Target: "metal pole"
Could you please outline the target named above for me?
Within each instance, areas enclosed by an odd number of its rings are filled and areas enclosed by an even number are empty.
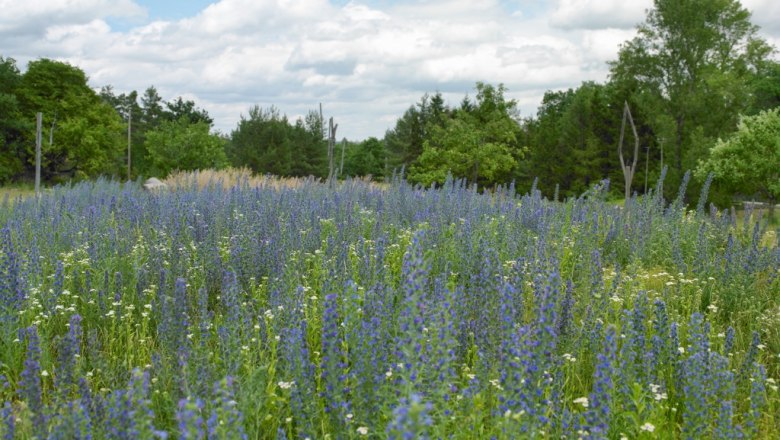
[[[36,171],[35,180],[35,192],[36,196],[40,194],[41,161],[41,154],[42,132],[42,113],[37,111],[36,118],[36,162],[35,166]]]

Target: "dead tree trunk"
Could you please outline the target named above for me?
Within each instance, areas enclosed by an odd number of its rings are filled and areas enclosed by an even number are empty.
[[[631,198],[631,185],[636,169],[639,147],[639,140],[635,126],[630,111],[627,101],[624,101],[624,110],[621,128],[618,150],[621,167],[624,175],[625,183],[625,195],[626,203]],[[623,144],[626,121],[627,118],[629,120],[633,133],[635,141],[633,159],[632,165],[626,165],[623,156]]]
[[[336,131],[339,125],[333,123],[333,118],[330,116],[329,121],[328,151],[329,167],[328,181],[332,183],[332,182],[335,177],[334,149],[335,145]]]

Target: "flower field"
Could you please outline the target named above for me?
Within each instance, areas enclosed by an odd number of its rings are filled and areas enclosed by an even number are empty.
[[[780,254],[775,233],[756,214],[738,222],[732,213],[682,205],[683,187],[676,201],[664,201],[657,191],[619,207],[606,202],[606,182],[579,198],[558,202],[504,188],[485,195],[454,181],[439,189],[420,189],[398,180],[383,188],[352,180],[331,186],[306,180],[294,185],[181,186],[174,191],[148,194],[135,185],[103,181],[60,187],[43,196],[5,202],[0,212],[0,420],[0,434],[6,439],[150,439],[154,438],[263,439],[691,438],[780,438]]]

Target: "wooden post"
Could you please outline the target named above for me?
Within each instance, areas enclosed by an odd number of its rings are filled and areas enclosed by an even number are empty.
[[[41,162],[41,155],[42,133],[42,113],[37,111],[36,118],[36,157],[35,168],[36,172],[35,177],[35,194],[38,195],[40,194]]]
[[[624,110],[620,136],[618,150],[621,167],[625,180],[625,198],[627,204],[631,196],[631,184],[636,168],[638,158],[639,140],[635,126],[630,111],[627,101],[624,101]],[[626,165],[624,161],[622,149],[625,129],[626,119],[628,119],[631,125],[635,140],[635,145],[634,149],[633,162],[631,165]]]
[[[339,125],[333,123],[333,119],[334,118],[330,117],[329,122],[329,131],[328,146],[329,168],[329,173],[328,180],[331,181],[334,177],[335,170],[334,167],[334,154],[336,131]]]
[[[339,176],[340,178],[343,174],[343,170],[345,151],[346,146],[347,142],[346,139],[343,139],[342,144],[342,151],[339,170]]]
[[[650,146],[649,143],[646,149],[646,164],[645,175],[644,194],[647,194],[648,180],[649,159],[649,152]]]
[[[131,181],[131,138],[132,116],[132,108],[128,114],[128,118],[127,149],[127,171],[128,181]]]

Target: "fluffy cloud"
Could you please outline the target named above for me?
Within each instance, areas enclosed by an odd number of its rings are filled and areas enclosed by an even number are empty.
[[[652,6],[652,0],[560,0],[551,15],[550,20],[553,26],[565,29],[601,29],[608,28],[631,29],[644,20],[646,10]]]
[[[51,57],[71,62],[85,70],[95,88],[111,83],[117,91],[142,90],[154,84],[165,99],[188,95],[211,113],[219,130],[230,131],[250,105],[276,106],[291,117],[301,116],[322,101],[326,113],[339,121],[339,134],[355,139],[382,135],[401,113],[426,92],[441,91],[453,105],[473,89],[475,81],[506,84],[525,116],[534,113],[545,90],[572,87],[585,80],[605,80],[608,60],[614,59],[619,43],[633,37],[633,25],[644,18],[644,3],[564,0],[545,10],[537,0],[523,0],[510,8],[505,1],[442,0],[381,2],[382,8],[357,1],[340,6],[326,0],[221,0],[192,16],[173,21],[148,22],[144,8],[130,0],[50,0],[30,4],[0,0],[4,13],[0,19],[0,37],[3,41],[2,55],[16,58],[22,67],[30,58]],[[111,16],[145,20],[123,32],[110,28]],[[772,1],[752,0],[756,8],[778,14]]]
[[[53,0],[32,2],[11,0],[0,0],[0,9],[2,13],[0,17],[0,37],[43,36],[50,27],[73,25],[83,25],[97,18],[114,17],[134,18],[145,17],[146,10],[130,0],[75,0]]]

